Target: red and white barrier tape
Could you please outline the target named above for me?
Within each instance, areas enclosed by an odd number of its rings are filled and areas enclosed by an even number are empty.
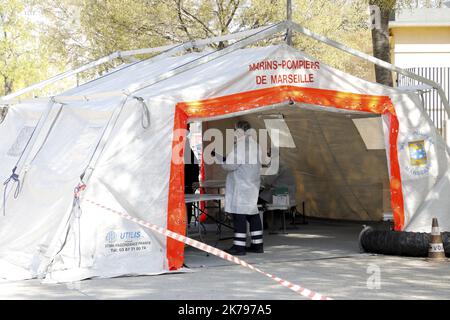
[[[145,221],[133,217],[126,213],[119,212],[88,199],[83,199],[86,201],[107,211],[113,212],[126,219],[134,222],[142,226],[150,229],[160,234],[171,238],[203,251],[219,257],[262,274],[284,286],[305,297],[314,300],[332,300],[332,299],[310,290],[265,272],[260,269],[255,267],[240,259],[214,247],[210,246],[206,244],[192,239],[166,229]]]

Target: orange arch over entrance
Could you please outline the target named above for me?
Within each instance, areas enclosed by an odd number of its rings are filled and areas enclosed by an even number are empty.
[[[174,130],[185,129],[189,118],[207,118],[240,112],[289,101],[323,106],[355,111],[362,111],[377,114],[385,114],[389,116],[390,125],[389,129],[390,179],[391,202],[396,230],[402,230],[404,225],[404,210],[403,195],[397,149],[397,142],[399,123],[392,102],[388,96],[381,96],[351,93],[330,90],[289,86],[279,86],[255,90],[209,99],[177,103],[175,113]],[[184,164],[172,162],[171,167],[169,191],[167,228],[172,231],[183,234],[186,230],[186,218],[184,198]],[[167,238],[167,255],[169,270],[175,270],[181,268],[184,260],[184,245],[172,239]],[[172,150],[175,150],[175,146],[180,144],[180,140],[174,138]],[[178,149],[181,155],[185,152]]]

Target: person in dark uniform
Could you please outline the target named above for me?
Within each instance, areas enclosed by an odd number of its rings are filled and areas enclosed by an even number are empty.
[[[194,194],[193,182],[199,182],[199,175],[200,171],[197,159],[193,151],[190,147],[189,143],[187,143],[186,152],[190,152],[190,154],[187,158],[187,160],[185,156],[185,165],[184,169],[185,181],[185,194]],[[193,212],[193,208],[191,203],[186,204],[187,220],[187,224],[189,225],[191,221]],[[188,129],[189,131],[189,126]]]

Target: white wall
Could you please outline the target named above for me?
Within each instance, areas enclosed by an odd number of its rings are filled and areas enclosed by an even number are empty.
[[[391,53],[394,64],[404,68],[415,67],[450,67],[450,27],[395,27],[391,29]]]

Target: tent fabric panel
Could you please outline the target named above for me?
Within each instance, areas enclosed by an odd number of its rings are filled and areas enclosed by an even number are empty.
[[[193,53],[181,56],[173,57],[168,57],[160,59],[156,57],[141,61],[132,65],[112,70],[111,72],[99,78],[83,84],[67,91],[63,94],[64,96],[77,95],[88,95],[103,92],[128,89],[133,90],[139,83],[147,80],[151,77],[155,77],[169,70],[191,61],[202,55],[199,53]]]
[[[170,99],[146,101],[150,116],[150,126],[145,129],[142,125],[143,116],[142,105],[133,98],[126,103],[122,112],[105,148],[96,152],[101,153],[98,162],[94,164],[94,170],[81,199],[81,214],[75,209],[72,215],[71,224],[64,248],[56,256],[47,280],[63,282],[92,277],[108,277],[132,274],[158,274],[167,272],[169,263],[166,252],[166,238],[155,234],[131,222],[127,221],[113,213],[107,212],[83,200],[87,199],[121,212],[125,212],[140,219],[152,222],[163,227],[167,227],[167,210],[171,154],[172,132],[174,117],[174,103]],[[77,229],[81,226],[81,234]]]
[[[389,179],[385,150],[366,150],[364,143],[353,123],[352,119],[363,116],[358,115],[329,112],[324,112],[322,108],[318,111],[313,111],[313,105],[305,109],[303,105],[296,104],[295,106],[280,106],[272,110],[259,110],[239,117],[220,120],[209,121],[205,123],[205,131],[209,128],[219,129],[224,135],[226,129],[232,129],[237,120],[248,120],[255,130],[265,129],[264,119],[282,114],[297,148],[283,148],[279,149],[282,161],[291,168],[297,182],[297,205],[300,211],[302,201],[306,202],[308,216],[348,220],[377,221],[382,219],[382,213],[390,210]],[[225,172],[217,165],[209,165],[207,169],[207,179],[220,180],[225,178]]]
[[[296,144],[296,149],[280,148],[281,157],[293,171],[297,181],[297,204],[301,206],[301,201],[307,200],[308,215],[318,217],[349,220],[381,220],[383,211],[389,207],[390,196],[383,196],[383,185],[389,185],[389,176],[386,165],[387,161],[384,151],[368,151],[365,145],[353,123],[352,119],[363,116],[347,113],[325,112],[317,106],[317,111],[313,111],[315,106],[310,106],[306,109],[300,104],[293,107],[280,108],[255,115],[246,115],[241,118],[253,124],[257,117],[264,119],[264,114],[279,113],[284,114],[284,119]]]
[[[401,92],[397,89],[366,81],[320,63],[320,68],[315,70],[293,69],[285,69],[281,68],[250,71],[252,64],[268,61],[274,61],[281,62],[287,60],[308,60],[314,63],[318,60],[307,57],[304,53],[284,44],[280,45],[256,48],[239,49],[224,56],[162,81],[141,89],[133,94],[149,97],[164,95],[173,96],[178,102],[212,99],[218,97],[228,96],[245,91],[264,89],[287,85],[282,83],[274,84],[270,82],[263,84],[256,83],[255,76],[266,75],[269,79],[273,76],[314,73],[314,82],[291,84],[303,88],[314,88],[336,92],[346,92],[372,96],[386,96]],[[223,72],[217,70],[227,70]]]
[[[389,185],[389,175],[387,169],[385,151],[368,151],[352,120],[359,116],[342,115],[338,113],[322,112],[306,110],[300,108],[300,110],[286,114],[285,120],[290,128],[298,149],[282,149],[283,154],[292,168],[298,168],[298,186],[303,191],[298,191],[298,199],[305,199],[301,192],[308,194],[308,206],[318,206],[321,210],[317,212],[308,209],[308,215],[319,215],[323,217],[332,216],[336,219],[359,220],[381,220],[383,211],[389,208],[390,197],[384,198],[382,193],[383,185]],[[323,191],[317,191],[318,187]]]
[[[450,231],[450,220],[446,211],[450,204],[450,188],[445,183],[450,167],[450,150],[428,115],[423,109],[419,97],[411,92],[403,95],[392,95],[391,98],[396,107],[399,122],[398,143],[398,154],[402,179],[402,185],[405,202],[405,226],[404,230],[418,232],[429,232],[432,218],[437,216],[442,230]],[[423,156],[421,161],[413,160],[416,155],[412,147],[417,144],[422,145],[421,151]]]
[[[94,128],[98,129],[107,122],[107,114],[103,119],[99,118],[93,121],[81,111],[65,109],[61,113],[52,130],[48,131],[44,128],[34,148],[38,153],[31,153],[27,162],[27,170],[21,173],[22,188],[19,197],[8,202],[8,206],[10,210],[6,216],[1,218],[2,229],[0,235],[0,256],[11,264],[28,269],[35,277],[41,266],[48,259],[47,252],[54,245],[53,241],[60,226],[66,223],[64,219],[72,206],[73,198],[73,191],[78,182],[80,174],[86,165],[95,140],[99,138],[100,130],[90,130]],[[66,157],[71,154],[70,160]]]
[[[164,254],[165,244],[165,239],[134,223],[124,219],[115,213],[101,208],[84,200],[81,204],[81,210],[75,209],[66,238],[64,240],[64,246],[54,259],[45,277],[45,282],[68,282],[97,277],[103,278],[130,275],[147,275],[160,274],[165,272],[166,259]],[[108,207],[120,212],[126,212],[136,216],[136,205],[128,201],[125,195],[117,194],[101,181],[95,177],[91,181],[90,185],[83,196],[88,199],[95,199],[100,204],[107,204]],[[155,220],[152,216],[146,220]]]

